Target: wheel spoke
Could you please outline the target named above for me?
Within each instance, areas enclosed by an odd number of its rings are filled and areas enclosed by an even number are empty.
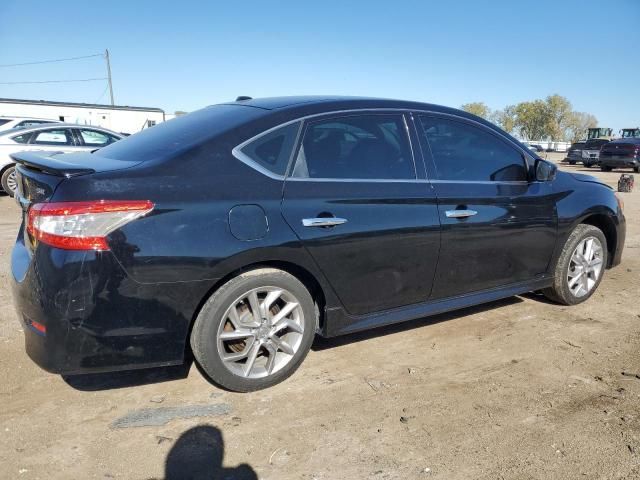
[[[281,296],[283,290],[275,290],[268,293],[263,302],[261,306],[261,315],[268,318],[269,314],[268,315],[269,310],[274,302]]]
[[[249,293],[248,298],[253,317],[254,322],[260,323],[261,317],[261,313],[260,306],[256,290]]]
[[[239,330],[232,331],[226,332],[228,331],[222,332],[219,336],[219,338],[224,341],[242,339],[253,336],[253,332],[249,330],[245,329],[237,329]]]
[[[583,272],[580,272],[580,273],[571,278],[571,279],[568,284],[569,288],[571,289],[579,282],[583,275]]]
[[[292,356],[295,352],[291,346],[284,340],[279,337],[275,336],[274,335],[271,339],[271,340],[278,350],[280,350]]]
[[[266,344],[266,348],[269,354],[269,355],[266,366],[267,374],[271,374],[272,373],[275,366],[276,357],[277,353],[277,349],[273,346],[272,342],[270,342]]]
[[[297,322],[287,319],[279,322],[271,331],[271,335],[274,335],[287,328],[292,331],[301,334],[303,333],[303,329]]]
[[[293,302],[289,302],[274,316],[271,322],[272,326],[276,326],[298,306],[298,304]]]
[[[592,260],[593,250],[593,239],[590,238],[586,240],[584,257],[587,262],[589,262]]]
[[[251,372],[255,363],[258,353],[260,349],[260,345],[258,342],[254,342],[250,349],[249,353],[248,351],[247,361],[244,368],[244,376],[247,377]]]

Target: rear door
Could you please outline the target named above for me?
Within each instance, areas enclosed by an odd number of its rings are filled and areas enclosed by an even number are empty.
[[[450,297],[535,279],[546,273],[555,245],[557,216],[551,182],[530,181],[524,153],[507,139],[484,125],[454,116],[417,114],[416,126],[425,154],[429,176],[437,194],[439,216],[442,227],[442,244],[432,297],[436,299]]]
[[[416,169],[405,115],[397,112],[371,112],[325,116],[305,122],[291,173],[285,181],[282,209],[283,216],[308,250],[333,287],[348,313],[360,315],[426,301],[430,294],[440,246],[440,229],[436,198],[425,178],[423,165]]]

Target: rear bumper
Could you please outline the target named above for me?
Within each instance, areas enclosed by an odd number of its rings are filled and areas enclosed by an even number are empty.
[[[640,165],[640,161],[637,157],[633,156],[625,157],[617,157],[613,158],[605,156],[601,156],[600,161],[601,165],[616,168],[632,167],[636,167]]]
[[[71,252],[40,245],[32,254],[19,237],[12,252],[12,291],[18,316],[24,327],[26,352],[33,361],[46,371],[61,374],[74,374],[111,371],[179,364],[183,362],[190,323],[197,307],[206,289],[189,281],[186,285],[172,284],[140,284],[130,279],[110,252]]]

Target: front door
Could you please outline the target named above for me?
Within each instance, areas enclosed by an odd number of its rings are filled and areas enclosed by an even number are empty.
[[[416,172],[405,116],[399,113],[360,113],[327,117],[309,122],[305,126],[293,170],[285,182],[282,211],[286,220],[308,250],[331,284],[349,314],[360,315],[426,301],[430,294],[440,246],[440,229],[436,199],[430,186]],[[418,172],[424,173],[422,165]]]
[[[524,154],[514,144],[490,128],[478,123],[455,117],[431,115],[417,115],[416,123],[431,181],[437,194],[439,215],[442,226],[442,247],[432,295],[433,299],[450,297],[535,279],[546,273],[555,245],[557,217],[551,183],[530,181]]]

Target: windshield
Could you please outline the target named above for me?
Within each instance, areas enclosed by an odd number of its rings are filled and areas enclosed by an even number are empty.
[[[605,136],[610,136],[611,132],[611,129],[605,128],[590,128],[588,131],[588,139],[593,139]]]
[[[99,155],[104,157],[121,160],[144,161],[152,159],[170,158],[177,153],[183,151],[200,143],[204,140],[236,127],[252,119],[263,115],[265,111],[257,108],[233,105],[214,105],[151,127],[114,143],[99,150]]]
[[[623,129],[622,136],[622,138],[640,138],[640,129]]]

